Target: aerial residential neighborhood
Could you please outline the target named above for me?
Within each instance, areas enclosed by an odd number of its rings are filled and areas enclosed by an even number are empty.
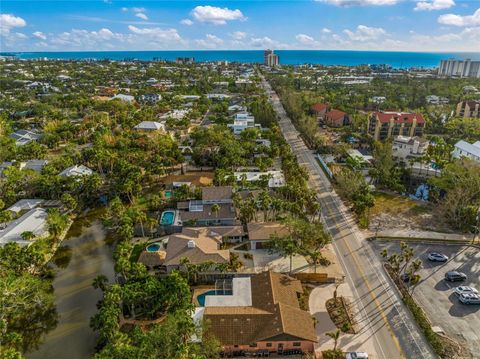
[[[189,2],[50,2],[4,0],[0,10],[0,358],[201,359],[264,357],[302,359],[480,359],[480,65],[477,5],[473,2],[442,0],[413,1],[325,0],[310,2],[250,1],[193,5]]]

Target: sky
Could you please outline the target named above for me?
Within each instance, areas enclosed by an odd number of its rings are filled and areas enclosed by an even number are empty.
[[[480,0],[318,0],[276,1],[272,0],[208,1],[203,2],[176,0],[121,1],[113,0],[72,0],[54,1],[0,0],[0,51],[80,51],[143,50],[261,49],[265,48],[282,49],[370,50],[399,51],[480,52]]]

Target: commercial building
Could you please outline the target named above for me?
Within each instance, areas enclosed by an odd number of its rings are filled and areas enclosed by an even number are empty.
[[[463,101],[459,103],[458,102],[456,109],[456,116],[460,117],[469,118],[480,118],[480,101]]]
[[[423,134],[425,126],[425,121],[422,115],[418,113],[395,112],[387,111],[377,111],[370,114],[367,126],[367,132],[377,141],[382,141],[396,136],[421,137]]]
[[[453,158],[459,158],[466,157],[470,159],[479,163],[480,163],[480,141],[478,141],[472,144],[462,140],[459,140],[454,146],[454,150],[452,154]]]
[[[279,59],[278,55],[275,54],[273,50],[267,49],[265,50],[264,51],[264,65],[268,66],[269,67],[274,67],[279,65]]]
[[[480,61],[473,61],[469,59],[463,60],[458,60],[450,59],[448,60],[441,60],[438,75],[448,77],[465,77],[480,78]]]
[[[314,321],[310,314],[300,308],[298,299],[303,289],[300,281],[283,274],[268,271],[244,278],[239,277],[233,278],[225,295],[206,295],[204,306],[196,308],[194,319],[198,322],[205,321],[208,325],[203,337],[216,338],[220,343],[224,356],[229,357],[242,352],[254,356],[262,356],[309,353],[314,352],[314,344],[317,340],[314,325]]]

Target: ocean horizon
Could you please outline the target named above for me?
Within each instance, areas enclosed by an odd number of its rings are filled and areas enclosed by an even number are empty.
[[[441,60],[454,58],[460,60],[465,59],[480,60],[480,52],[418,52],[384,51],[338,50],[275,50],[280,59],[280,64],[293,65],[313,64],[355,66],[363,64],[386,64],[398,69],[415,67],[424,68],[431,68],[438,67]],[[147,61],[160,60],[173,61],[178,57],[193,57],[197,62],[220,61],[247,63],[263,63],[263,50],[163,50],[161,51],[100,51],[44,52],[0,52],[0,55],[13,55],[20,59],[40,59],[44,58],[66,60],[140,60]]]

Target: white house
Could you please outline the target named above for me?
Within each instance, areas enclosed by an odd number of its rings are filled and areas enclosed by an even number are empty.
[[[429,141],[422,138],[416,137],[400,136],[396,136],[392,144],[392,155],[395,159],[399,161],[404,162],[411,159],[417,158],[425,154],[427,149],[429,145]]]
[[[85,176],[89,176],[93,174],[93,171],[89,168],[83,165],[77,165],[67,168],[60,173],[59,176],[64,177],[74,177]]]
[[[271,188],[277,188],[285,186],[285,180],[284,176],[283,171],[279,170],[272,170],[274,171],[258,172],[234,172],[234,176],[239,183],[243,178],[248,182],[256,182],[261,180],[264,178],[268,178],[268,186]]]
[[[233,124],[228,124],[227,126],[232,129],[234,134],[238,135],[248,128],[260,128],[260,124],[255,124],[255,120],[253,116],[247,113],[237,113],[235,116]]]
[[[449,99],[444,97],[440,97],[435,95],[428,95],[430,96],[426,96],[426,102],[433,105],[447,104],[449,103]]]
[[[121,101],[130,102],[130,103],[134,101],[135,100],[134,96],[122,94],[118,94],[114,96],[109,100],[111,100],[120,99]]]
[[[476,162],[480,163],[480,141],[478,141],[472,144],[462,140],[460,140],[455,144],[454,149],[452,156],[455,158],[467,157]]]
[[[30,142],[39,140],[41,137],[41,135],[35,132],[27,130],[22,129],[15,132],[10,135],[10,137],[14,139],[16,142],[16,146],[21,146],[30,143]]]
[[[4,245],[11,242],[15,242],[22,246],[30,244],[31,241],[22,239],[22,233],[27,232],[32,232],[36,238],[42,238],[49,234],[46,228],[46,223],[48,215],[45,209],[39,208],[34,208],[29,211],[17,219],[9,223],[6,228],[0,231],[0,245]]]
[[[157,131],[165,131],[165,125],[162,123],[157,122],[153,121],[142,121],[142,122],[135,126],[134,129],[138,131],[150,132]]]

